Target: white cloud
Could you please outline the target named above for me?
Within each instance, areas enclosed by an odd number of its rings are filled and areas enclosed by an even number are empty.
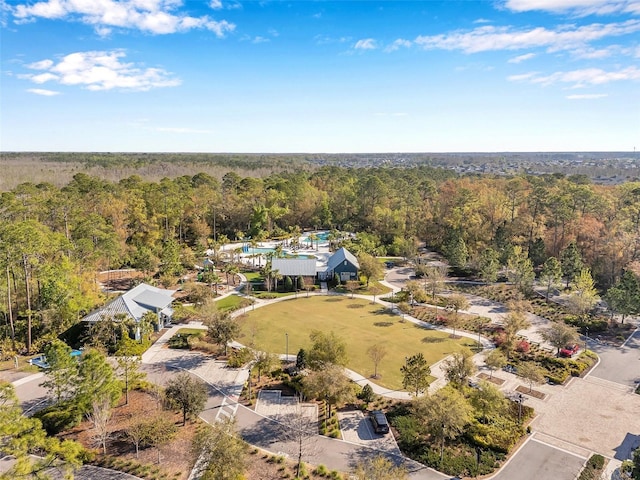
[[[403,39],[396,39],[392,44],[385,48],[385,52],[392,52],[397,50],[401,48],[409,48],[413,45],[411,41]]]
[[[513,11],[520,12],[536,10],[558,13],[563,13],[568,12],[579,16],[596,15],[606,15],[616,13],[640,13],[640,0],[506,0],[504,4],[507,8]]]
[[[539,72],[529,72],[529,73],[513,75],[507,77],[507,80],[517,82],[529,80],[537,76]]]
[[[224,20],[216,21],[207,16],[193,17],[183,14],[174,12],[182,2],[175,0],[45,0],[36,3],[16,5],[13,9],[13,15],[18,23],[33,20],[37,18],[78,20],[85,24],[92,25],[100,36],[105,36],[111,33],[113,28],[130,29],[136,29],[155,34],[166,34],[179,32],[197,28],[205,28],[215,33],[219,38],[235,29],[235,25]]]
[[[483,18],[479,18],[472,23],[477,24],[481,24],[492,23],[491,20],[490,20]]]
[[[31,69],[41,70],[45,70],[49,68],[53,65],[53,61],[48,59],[37,62],[32,63],[26,66]]]
[[[559,83],[571,84],[571,88],[580,88],[595,85],[601,85],[616,81],[636,81],[640,80],[640,69],[635,67],[629,67],[615,71],[606,71],[599,68],[591,68],[562,72],[556,72],[550,75],[542,76],[536,72],[532,72],[521,75],[513,75],[506,78],[510,81],[524,81],[535,84],[546,86]]]
[[[340,44],[349,42],[352,40],[351,37],[332,37],[325,35],[319,34],[314,36],[314,40],[317,45],[336,44]]]
[[[39,89],[33,88],[35,89],[27,89],[28,92],[43,96],[53,96],[61,94],[59,93],[61,92],[45,89]]]
[[[261,36],[256,36],[251,42],[255,44],[266,43],[270,42],[270,39]]]
[[[527,49],[537,47],[546,47],[548,51],[552,52],[571,49],[582,48],[590,42],[599,40],[608,37],[632,34],[640,31],[640,20],[629,20],[625,22],[604,24],[595,23],[578,27],[569,25],[552,30],[542,27],[517,30],[511,27],[482,26],[469,31],[459,31],[447,34],[417,37],[414,42],[425,49],[461,50],[466,53],[474,53],[487,51]]]
[[[354,47],[354,49],[359,50],[369,50],[376,49],[377,47],[376,42],[375,40],[371,38],[366,38],[368,39],[362,39],[357,41]]]
[[[221,9],[223,8],[222,1],[220,0],[210,0],[209,5],[210,8],[216,10]]]
[[[156,127],[155,130],[159,132],[175,133],[184,134],[209,134],[214,132],[207,130],[203,130],[181,127]]]
[[[41,70],[44,65],[48,65],[47,72],[36,74],[21,74],[20,78],[28,79],[35,83],[57,82],[64,85],[77,85],[93,91],[114,89],[144,91],[154,88],[169,87],[180,85],[181,81],[173,76],[168,72],[159,68],[140,68],[131,63],[124,63],[120,60],[127,55],[122,51],[118,50],[109,52],[99,51],[77,52],[65,56],[57,63],[48,59],[30,64],[30,68],[35,69],[34,65]]]
[[[601,98],[608,97],[608,94],[576,94],[574,95],[568,95],[566,98],[570,100],[586,100],[597,99]]]
[[[46,83],[46,82],[59,79],[59,76],[51,73],[41,73],[43,74],[33,75],[19,75],[19,78],[27,78],[31,80],[33,82],[39,84]]]
[[[527,54],[519,55],[519,56],[512,58],[508,60],[508,63],[519,63],[533,58],[537,55],[533,53],[529,53]]]

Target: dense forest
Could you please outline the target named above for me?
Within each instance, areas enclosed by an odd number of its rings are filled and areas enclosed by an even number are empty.
[[[443,253],[459,272],[486,278],[489,264],[497,267],[523,260],[539,273],[548,258],[555,257],[562,262],[566,279],[570,263],[576,276],[582,265],[588,268],[602,293],[619,282],[625,270],[632,269],[640,253],[640,183],[627,183],[615,186],[594,185],[583,175],[499,176],[460,176],[451,171],[428,167],[347,168],[328,166],[308,170],[278,171],[262,176],[242,176],[232,170],[217,178],[205,173],[151,181],[133,175],[115,182],[80,173],[61,188],[49,183],[23,183],[0,195],[0,268],[4,278],[0,283],[0,310],[3,332],[2,351],[34,350],[71,325],[102,301],[96,281],[96,271],[130,266],[162,280],[175,279],[202,257],[204,249],[243,239],[250,242],[295,236],[306,230],[324,229],[358,234],[348,247],[356,253],[413,257],[421,244]]]

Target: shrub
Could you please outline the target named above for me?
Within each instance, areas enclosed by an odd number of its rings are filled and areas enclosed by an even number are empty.
[[[82,419],[82,412],[73,404],[69,402],[66,402],[48,407],[34,414],[34,417],[40,419],[45,430],[49,436],[53,436],[59,433],[74,427],[80,423]]]
[[[594,480],[599,479],[603,468],[604,468],[605,459],[601,455],[595,454],[590,457],[577,480]]]
[[[516,348],[517,351],[521,353],[528,353],[530,350],[530,346],[529,342],[525,340],[521,340],[521,341],[517,343]]]
[[[365,384],[361,391],[358,394],[358,398],[363,401],[367,403],[369,403],[375,400],[375,394],[370,384]]]
[[[313,472],[315,475],[324,476],[328,475],[328,471],[326,467],[324,465],[320,464],[313,470]]]
[[[238,368],[242,367],[250,361],[253,357],[252,351],[246,347],[239,350],[232,350],[228,360],[228,366],[232,368]]]
[[[593,454],[590,458],[588,462],[588,466],[592,467],[591,468],[600,470],[605,467],[604,466],[605,460],[603,456],[598,454]]]

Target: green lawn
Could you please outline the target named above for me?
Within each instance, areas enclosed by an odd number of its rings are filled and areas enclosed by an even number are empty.
[[[217,307],[221,310],[236,310],[240,305],[244,299],[244,298],[237,295],[229,295],[219,300],[216,300]]]
[[[295,355],[300,348],[310,349],[309,333],[313,330],[333,331],[346,341],[349,358],[347,367],[368,377],[373,374],[373,365],[366,352],[371,345],[378,343],[384,344],[388,353],[377,368],[381,377],[375,382],[391,389],[402,389],[402,380],[400,369],[407,357],[422,351],[430,365],[448,355],[473,345],[473,340],[467,338],[451,339],[447,333],[422,328],[410,322],[400,322],[400,316],[387,314],[381,306],[361,299],[352,299],[347,296],[317,296],[308,298],[301,296],[297,299],[283,301],[251,311],[240,319],[243,337],[238,339],[242,343],[276,353],[286,353],[286,334],[288,334],[289,355]]]
[[[257,271],[243,271],[242,273],[246,278],[248,282],[260,281],[262,278],[261,273]]]

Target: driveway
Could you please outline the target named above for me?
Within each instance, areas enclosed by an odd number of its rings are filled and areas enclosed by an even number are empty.
[[[619,347],[614,347],[594,341],[589,341],[589,348],[598,354],[600,358],[600,363],[589,375],[604,379],[630,387],[635,386],[637,382],[640,382],[640,328],[631,336],[623,346]]]
[[[392,431],[384,435],[376,434],[373,430],[369,419],[359,410],[337,412],[340,423],[343,439],[348,442],[356,444],[363,445],[376,450],[401,456],[401,452],[396,442]]]
[[[574,480],[587,458],[585,458],[533,439],[529,439],[507,465],[502,468],[499,473],[491,478],[496,480]]]

